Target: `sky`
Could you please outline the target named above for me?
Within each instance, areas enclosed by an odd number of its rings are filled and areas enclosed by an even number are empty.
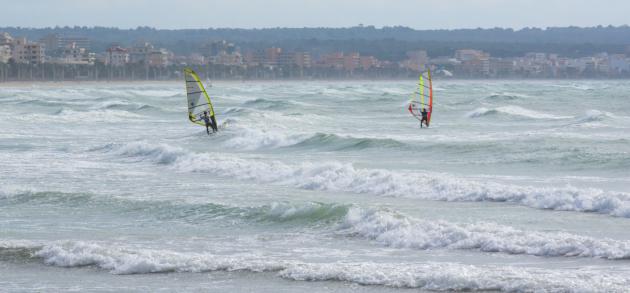
[[[167,29],[223,27],[246,28],[284,27],[349,27],[361,24],[379,27],[400,25],[418,29],[487,28],[498,27],[519,29],[525,27],[621,25],[630,24],[630,1],[625,0],[430,0],[229,0],[20,0],[0,0],[0,26],[42,27],[61,26],[100,26],[126,28],[145,26]]]

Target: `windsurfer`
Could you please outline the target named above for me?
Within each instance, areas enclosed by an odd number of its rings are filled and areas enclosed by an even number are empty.
[[[205,123],[206,128],[208,136],[210,134],[209,130],[210,126],[213,130],[213,133],[217,131],[217,129],[215,123],[216,123],[214,117],[209,117],[207,111],[204,111],[203,113],[203,117],[202,117]]]
[[[421,125],[420,123],[421,128],[423,127],[422,124],[424,122],[427,128],[428,126],[429,128],[428,121],[428,111],[427,113],[426,108],[422,108],[421,115],[422,113]]]

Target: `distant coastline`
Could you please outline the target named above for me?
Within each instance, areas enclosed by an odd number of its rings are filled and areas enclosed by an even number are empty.
[[[97,27],[17,28],[8,27],[0,28],[0,81],[45,80],[59,81],[74,80],[161,80],[180,79],[182,67],[193,67],[203,79],[220,80],[300,80],[366,79],[371,80],[412,79],[430,68],[436,78],[441,76],[462,79],[630,79],[630,26],[579,28],[575,27],[555,28],[438,30],[415,30],[404,27],[386,27],[360,26],[346,28],[213,29],[183,30],[163,30],[144,27],[129,30]]]
[[[166,80],[69,80],[63,81],[41,80],[5,81],[0,83],[0,87],[10,88],[14,87],[37,86],[52,87],[74,85],[118,85],[141,84],[150,85],[173,84],[178,84],[183,81],[180,79],[168,79]],[[234,79],[222,79],[210,80],[210,83],[204,81],[205,86],[223,83],[227,84],[252,83],[348,83],[355,82],[359,83],[382,82],[416,82],[415,78],[370,79],[363,79],[358,78],[354,79],[255,79],[242,80]],[[467,78],[453,78],[443,79],[437,78],[433,81],[440,82],[455,82],[466,81],[473,82],[477,81],[482,82],[552,82],[600,82],[609,81],[630,82],[630,78],[575,78],[567,79],[549,78],[545,79],[537,78],[481,78],[477,79]]]

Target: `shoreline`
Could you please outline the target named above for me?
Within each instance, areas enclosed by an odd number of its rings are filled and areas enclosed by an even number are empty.
[[[5,87],[34,86],[48,86],[52,87],[56,86],[77,85],[116,85],[139,84],[155,85],[164,84],[174,84],[181,83],[181,80],[117,80],[113,81],[103,80],[96,81],[96,80],[83,81],[79,80],[57,81],[44,81],[40,80],[30,81],[14,81],[0,82],[0,88]],[[335,83],[360,82],[374,83],[387,82],[405,82],[414,81],[417,79],[266,79],[246,80],[220,79],[218,80],[211,80],[210,84],[220,83],[227,84],[268,83]],[[622,82],[626,81],[630,82],[630,79],[516,79],[450,79],[443,79],[435,78],[434,81],[447,82],[602,82],[606,81],[613,82]],[[208,83],[204,82],[205,86]]]

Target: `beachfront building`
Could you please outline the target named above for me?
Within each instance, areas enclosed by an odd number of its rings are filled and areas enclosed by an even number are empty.
[[[0,32],[0,45],[10,45],[13,43],[13,39],[9,33],[4,32]]]
[[[352,72],[360,67],[360,53],[356,52],[352,52],[352,53],[345,54],[343,60],[343,69],[346,71]]]
[[[36,64],[45,62],[45,52],[43,44],[28,42],[26,38],[17,38],[13,40],[12,47],[12,58],[18,63],[23,63]]]
[[[294,53],[293,58],[294,64],[301,68],[308,68],[312,66],[312,61],[311,56],[309,52],[298,52]]]
[[[137,44],[130,49],[129,58],[129,62],[132,63],[147,63],[149,58],[149,54],[153,51],[155,50],[154,46],[151,44],[147,42],[142,42]]]
[[[334,53],[327,54],[321,57],[321,65],[324,67],[328,67],[338,69],[342,69],[344,66],[344,53],[340,52],[332,52]]]
[[[480,77],[489,76],[490,72],[490,55],[484,52],[479,50],[467,49],[457,50],[455,54],[456,59],[461,62],[456,69],[459,73],[469,77]]]
[[[128,63],[129,63],[129,55],[130,57],[128,50],[120,47],[118,46],[114,46],[116,47],[111,47],[107,49],[104,62],[107,65],[119,67],[119,66],[123,66]]]
[[[71,43],[61,50],[61,56],[57,59],[58,63],[66,64],[85,65],[89,65],[94,64],[95,59],[95,54],[88,52],[86,48],[79,47],[76,43]]]
[[[0,45],[0,63],[6,63],[10,60],[12,56],[11,51],[11,47],[8,45]]]
[[[156,49],[151,51],[150,51],[148,55],[148,62],[149,66],[160,67],[165,67],[171,64],[170,59],[171,61],[172,54],[168,51],[165,49]]]
[[[270,47],[272,48],[267,48],[265,51],[265,64],[270,66],[277,65],[279,62],[280,57],[282,53],[282,48],[274,47]]]
[[[360,63],[363,70],[368,70],[372,68],[376,68],[380,66],[379,61],[376,57],[372,56],[361,56],[360,59]]]

